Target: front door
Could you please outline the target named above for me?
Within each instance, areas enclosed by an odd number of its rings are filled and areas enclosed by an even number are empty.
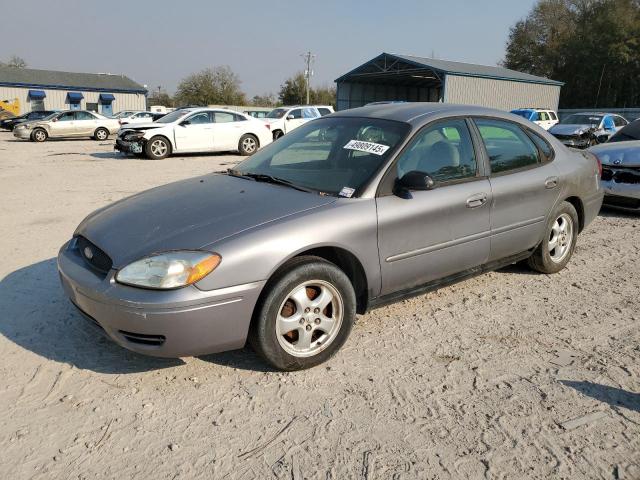
[[[419,171],[429,174],[435,182],[435,188],[424,191],[410,191],[405,199],[397,195],[384,195],[377,198],[378,224],[378,239],[382,281],[382,296],[400,290],[405,290],[462,272],[485,263],[489,257],[490,247],[490,214],[491,192],[489,181],[485,178],[483,166],[476,155],[467,122],[463,119],[451,119],[432,124],[422,129],[400,155],[391,173],[396,179],[411,171]]]
[[[503,120],[483,118],[475,120],[487,154],[491,170],[490,179],[493,196],[493,202],[491,210],[491,251],[490,260],[496,260],[518,254],[536,246],[542,239],[547,217],[558,197],[559,187],[559,174],[552,160],[553,151],[547,142],[532,131],[526,131],[518,124]]]
[[[194,114],[188,117],[174,128],[176,146],[177,150],[185,152],[194,152],[209,151],[213,149],[213,133],[212,112],[208,111],[194,113]]]
[[[67,136],[71,135],[75,128],[75,112],[69,112],[71,111],[60,114],[57,118],[56,121],[52,121],[50,125],[50,136]]]
[[[286,116],[284,122],[285,133],[287,133],[303,124],[308,120],[304,118],[303,112],[303,108],[297,108],[290,111]]]

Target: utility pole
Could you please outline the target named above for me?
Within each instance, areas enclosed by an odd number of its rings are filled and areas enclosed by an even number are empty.
[[[160,100],[161,88],[160,84],[158,87],[157,85],[158,93],[158,101]]]
[[[310,102],[310,78],[313,74],[311,69],[311,65],[316,56],[309,51],[302,55],[305,61],[306,65],[305,75],[306,81],[306,104],[308,105]]]

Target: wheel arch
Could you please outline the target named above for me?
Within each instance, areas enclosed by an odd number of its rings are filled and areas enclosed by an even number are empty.
[[[167,135],[163,133],[157,133],[153,135],[148,139],[145,139],[145,144],[152,141],[154,139],[158,137],[161,137],[167,141],[170,147],[170,150],[169,155],[173,153],[175,150],[175,146],[171,138]]]
[[[578,215],[578,232],[581,233],[585,226],[585,217],[584,206],[582,200],[577,196],[570,196],[566,198],[565,197],[564,201],[568,202],[575,208]]]
[[[368,295],[369,283],[363,265],[356,255],[344,248],[333,245],[323,245],[321,246],[314,246],[295,253],[284,260],[272,271],[262,289],[259,300],[254,308],[254,317],[256,312],[260,308],[262,299],[265,295],[273,279],[277,277],[282,271],[287,269],[291,261],[301,257],[310,256],[314,256],[325,260],[335,265],[343,271],[349,279],[354,289],[356,296],[356,309],[357,313],[362,314],[366,312],[369,300],[369,293]]]

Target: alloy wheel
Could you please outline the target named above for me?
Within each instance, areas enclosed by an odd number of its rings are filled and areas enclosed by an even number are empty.
[[[328,282],[321,280],[311,280],[296,286],[287,296],[279,308],[276,320],[276,336],[281,347],[289,354],[296,357],[308,357],[316,355],[328,347],[335,339],[341,327],[344,313],[344,303],[342,297],[336,288]]]
[[[251,137],[246,137],[242,142],[242,146],[243,150],[247,153],[253,153],[256,149],[256,143],[255,139]]]
[[[573,240],[573,220],[567,213],[563,213],[554,222],[549,236],[548,245],[547,245],[551,260],[556,263],[560,263],[570,251]]]
[[[165,155],[167,151],[167,146],[163,140],[158,139],[154,141],[151,145],[151,151],[154,155],[159,157]]]

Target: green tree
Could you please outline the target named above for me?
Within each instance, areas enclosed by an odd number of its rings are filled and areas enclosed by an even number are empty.
[[[222,105],[244,105],[246,102],[246,98],[240,87],[241,82],[237,74],[234,73],[229,66],[220,66],[212,68],[208,68],[197,73],[191,74],[179,83],[175,97],[177,104],[186,105],[186,104],[203,105],[217,104]]]
[[[280,90],[279,94],[279,98],[282,104],[287,105],[301,105],[306,104],[306,79],[303,73],[299,72],[285,81]],[[315,89],[313,88],[310,89],[310,104],[335,105],[336,101],[336,88],[324,86]]]
[[[261,95],[256,95],[252,97],[250,104],[254,106],[261,107],[271,107],[276,106],[277,102],[276,96],[272,93],[268,93]]]
[[[151,93],[148,97],[147,102],[148,105],[161,105],[167,107],[174,107],[174,102],[171,96],[167,92],[163,91],[156,91]]]
[[[16,55],[12,55],[6,63],[2,62],[0,62],[0,66],[5,66],[13,68],[24,68],[28,67],[26,61],[22,58]]]
[[[640,0],[539,0],[527,17],[514,25],[510,33],[503,65],[508,68],[543,76],[565,82],[561,95],[561,106],[567,108],[625,107],[640,105],[640,14]]]

